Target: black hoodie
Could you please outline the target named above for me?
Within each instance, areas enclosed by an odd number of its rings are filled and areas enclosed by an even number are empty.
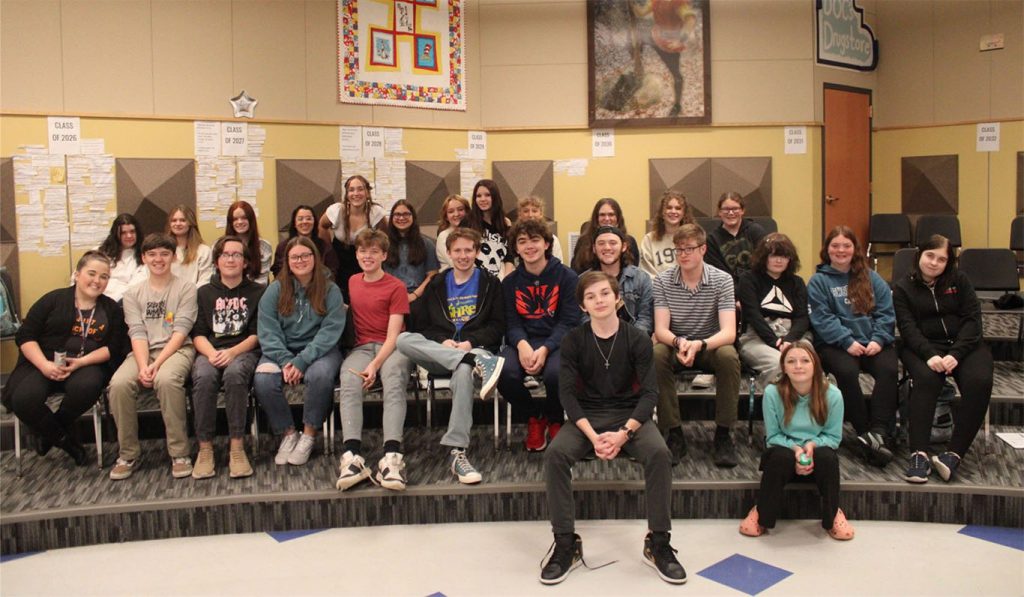
[[[958,271],[951,284],[946,288],[930,287],[917,277],[910,274],[896,283],[893,293],[893,300],[901,339],[905,347],[911,350],[925,361],[934,356],[949,354],[959,361],[976,348],[982,339],[982,327],[980,305],[974,290],[965,273]]]
[[[447,270],[433,277],[425,289],[422,297],[412,303],[412,309],[410,331],[418,332],[428,339],[440,343],[449,338],[457,342],[467,341],[475,347],[484,348],[494,353],[498,351],[505,329],[505,317],[501,284],[498,279],[483,269],[479,269],[480,274],[479,281],[477,309],[475,315],[463,325],[460,332],[456,333],[454,324],[448,314],[447,277],[452,270]]]
[[[197,292],[198,314],[190,335],[194,338],[200,336],[206,337],[216,350],[221,350],[233,347],[250,336],[257,334],[257,315],[260,299],[266,287],[245,277],[235,289],[228,288],[216,275],[211,277],[210,283],[200,287]]]

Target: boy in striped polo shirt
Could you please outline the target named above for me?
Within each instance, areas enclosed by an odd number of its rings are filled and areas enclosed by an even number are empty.
[[[721,467],[732,467],[737,464],[735,447],[729,430],[736,421],[740,373],[740,361],[734,345],[736,329],[736,309],[732,275],[702,261],[707,250],[705,231],[695,224],[682,225],[673,237],[677,264],[654,279],[654,315],[656,344],[654,354],[659,389],[658,425],[665,434],[675,464],[685,455],[686,449],[675,382],[675,371],[688,368],[714,372],[716,379],[716,429],[714,441],[714,463]]]

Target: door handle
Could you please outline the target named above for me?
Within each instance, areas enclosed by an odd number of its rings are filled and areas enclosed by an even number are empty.
[[[825,199],[826,203],[830,205],[835,202],[839,200],[841,198],[830,195],[826,195]]]

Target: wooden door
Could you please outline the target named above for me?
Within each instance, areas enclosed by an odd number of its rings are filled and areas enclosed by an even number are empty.
[[[871,119],[871,96],[869,90],[825,85],[824,94],[824,163],[823,238],[836,225],[846,225],[853,229],[862,245],[866,247],[871,209],[870,183],[871,149],[870,137]]]

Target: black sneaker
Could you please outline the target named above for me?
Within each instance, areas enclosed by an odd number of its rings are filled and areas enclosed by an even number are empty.
[[[932,457],[932,463],[939,475],[944,481],[949,482],[954,478],[961,461],[961,458],[955,452],[947,451],[939,455]]]
[[[715,435],[714,446],[713,461],[716,466],[724,468],[731,468],[737,466],[737,457],[735,445],[730,434]]]
[[[676,550],[670,546],[670,532],[649,532],[645,538],[643,554],[645,563],[653,567],[664,581],[674,584],[682,584],[686,582],[687,578],[685,570],[675,556]]]
[[[927,454],[921,451],[918,451],[911,454],[908,466],[904,475],[904,480],[911,483],[926,483],[931,472],[931,466]]]
[[[561,582],[576,568],[582,563],[582,542],[580,536],[574,533],[560,533],[554,535],[554,542],[549,550],[550,556],[541,571],[540,582],[547,585],[553,585]]]
[[[886,466],[894,458],[891,450],[887,447],[881,434],[874,431],[870,431],[861,435],[857,438],[862,448],[864,458],[870,464],[881,468]]]
[[[676,427],[669,430],[665,438],[666,444],[670,451],[673,466],[677,465],[687,452],[687,446],[682,427]]]

